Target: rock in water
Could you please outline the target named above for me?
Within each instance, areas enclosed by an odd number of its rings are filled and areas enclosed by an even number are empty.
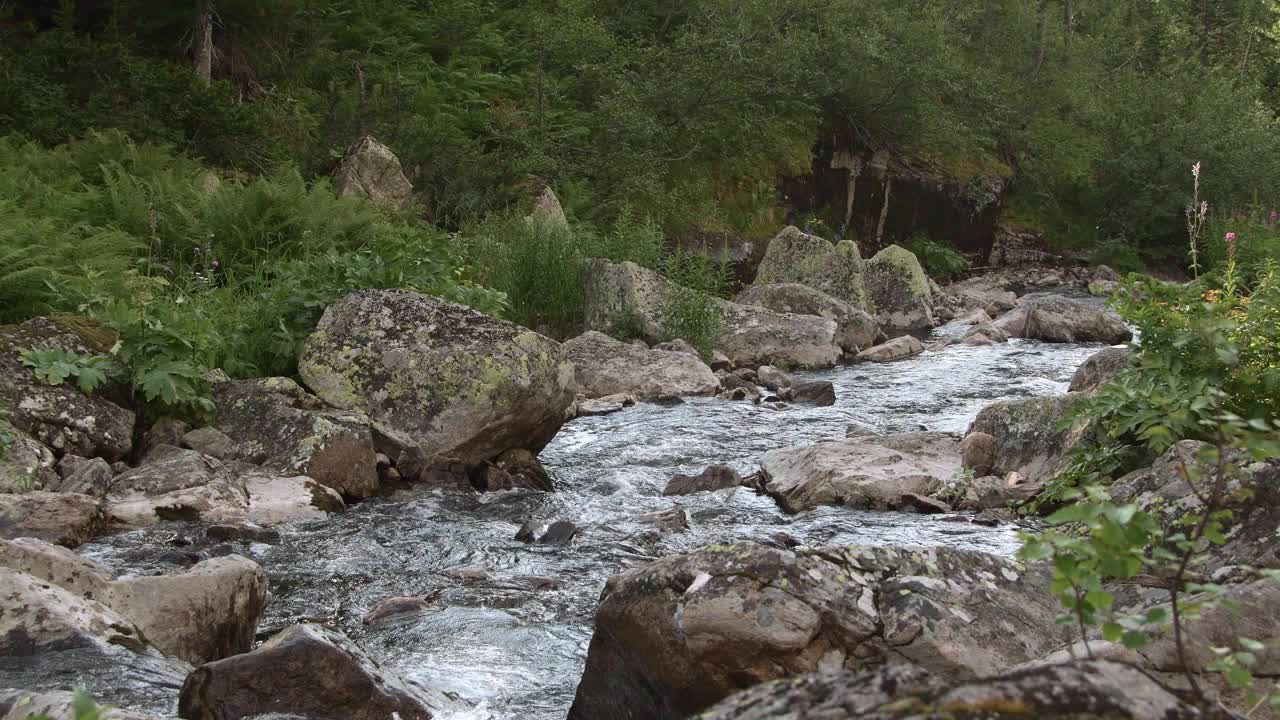
[[[305,475],[351,499],[360,499],[376,494],[379,485],[373,441],[367,418],[352,413],[333,410],[288,378],[268,378],[259,380],[224,382],[215,388],[219,427],[236,443],[235,459],[298,475]]]
[[[1105,384],[1118,374],[1132,365],[1133,361],[1133,352],[1128,348],[1106,348],[1091,356],[1078,368],[1074,374],[1069,388],[1069,392],[1080,392],[1094,390]]]
[[[1132,340],[1132,332],[1119,316],[1098,304],[1059,295],[1029,295],[1022,298],[1017,307],[996,320],[992,325],[1005,331],[1012,337],[1033,339],[1057,343],[1083,343],[1096,342],[1114,345]]]
[[[331,720],[384,720],[396,716],[404,720],[429,720],[451,703],[384,670],[346,637],[337,632],[313,625],[296,625],[285,630],[255,650],[196,668],[183,685],[179,702],[179,715],[189,720],[221,720],[279,713]]]
[[[968,433],[983,433],[995,439],[992,473],[1003,476],[1015,471],[1034,484],[1040,484],[1050,479],[1068,465],[1072,453],[1084,435],[1084,427],[1079,424],[1070,428],[1062,428],[1061,424],[1076,396],[1058,395],[1007,401],[992,404],[981,410],[970,427]]]
[[[931,676],[912,666],[892,665],[872,671],[828,670],[758,685],[736,694],[700,716],[700,720],[774,720],[782,717],[821,720],[917,720],[936,717],[924,708],[948,708],[947,717],[979,717],[989,720],[1022,720],[1028,718],[1075,720],[1086,717],[1101,720],[1226,720],[1231,716],[1224,712],[1206,712],[1186,702],[1144,672],[1129,665],[1101,660],[1038,667],[955,684],[952,678]]]
[[[844,505],[857,508],[896,509],[904,506],[903,497],[910,494],[926,496],[940,489],[944,482],[961,469],[958,442],[948,434],[920,432],[880,436],[866,436],[837,441],[820,442],[814,446],[776,450],[766,453],[760,463],[766,492],[775,498],[786,512],[799,512],[823,505]]]
[[[354,292],[331,305],[303,348],[299,372],[309,387],[329,405],[365,415],[415,444],[427,458],[449,458],[473,467],[512,449],[541,450],[557,432],[572,401],[573,368],[559,343],[528,330],[442,299],[402,290],[370,290]]]
[[[93,538],[104,528],[106,517],[99,499],[85,495],[67,493],[38,491],[19,494],[0,494],[0,538],[10,539],[24,537],[30,537],[70,547],[75,547]]]
[[[866,285],[877,323],[890,334],[933,327],[932,300],[927,276],[913,253],[896,245],[889,245],[866,262]]]
[[[882,334],[874,318],[860,308],[825,293],[820,290],[796,283],[780,283],[754,286],[739,294],[734,301],[739,304],[757,306],[781,313],[819,316],[835,321],[838,329],[838,341],[845,353],[854,354],[873,345]]]
[[[587,396],[594,398],[620,394],[643,399],[662,396],[711,395],[717,391],[720,384],[714,373],[696,354],[664,349],[643,349],[614,339],[600,332],[589,331],[563,344],[568,359],[574,364],[576,382]]]
[[[739,473],[731,467],[722,465],[716,465],[706,468],[699,476],[676,475],[667,485],[663,492],[665,496],[684,495],[707,491],[715,491],[727,488],[739,487],[742,483]]]
[[[340,197],[365,197],[376,204],[393,209],[402,209],[411,203],[413,186],[404,173],[400,162],[395,154],[385,145],[367,134],[357,139],[347,150],[334,175],[334,186]]]
[[[868,349],[858,354],[854,359],[861,362],[888,362],[912,356],[923,352],[924,348],[921,342],[913,336],[905,335]]]
[[[7,422],[54,451],[58,455],[71,454],[87,457],[122,458],[131,451],[135,417],[133,413],[118,406],[98,394],[85,395],[72,383],[53,385],[37,380],[33,372],[21,362],[20,352],[30,349],[59,349],[83,355],[96,355],[108,352],[113,341],[106,332],[74,325],[71,319],[36,318],[20,325],[0,327],[0,408],[7,411]]]
[[[811,380],[794,384],[790,389],[790,398],[793,402],[810,404],[822,407],[828,407],[835,404],[836,395],[833,383],[829,381]]]
[[[748,544],[710,548],[688,555],[661,559],[609,579],[602,595],[584,672],[568,720],[626,717],[635,720],[690,717],[739,690],[761,683],[834,666],[857,670],[906,660],[934,673],[958,680],[996,673],[1038,657],[1070,636],[1070,631],[1053,624],[1061,608],[1049,592],[1052,569],[1038,565],[1024,570],[1010,559],[945,548],[830,547],[789,551]]]
[[[764,258],[758,268],[754,284],[758,286],[793,283],[816,289],[857,309],[867,311],[871,308],[864,280],[864,264],[857,244],[850,240],[834,244],[818,236],[807,234],[789,225],[770,241]]]

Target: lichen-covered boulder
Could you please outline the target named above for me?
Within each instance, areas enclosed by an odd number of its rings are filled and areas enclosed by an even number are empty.
[[[219,428],[235,442],[234,459],[297,475],[305,475],[351,499],[365,498],[375,494],[379,487],[373,440],[367,419],[354,413],[334,410],[287,378],[268,378],[260,380],[225,382],[215,388]]]
[[[24,492],[31,490],[55,490],[62,483],[55,469],[57,461],[52,451],[26,434],[7,424],[0,417],[0,433],[7,433],[10,439],[8,445],[0,449],[0,493]]]
[[[928,278],[915,255],[908,250],[896,245],[889,245],[866,262],[866,285],[877,323],[891,334],[933,327],[932,302]]]
[[[924,346],[918,339],[910,335],[904,335],[867,349],[857,354],[854,359],[859,362],[889,362],[913,356],[924,351]]]
[[[836,323],[823,317],[780,313],[763,308],[716,299],[714,303],[719,310],[721,331],[717,346],[734,365],[753,367],[770,363],[798,367],[822,368],[834,365],[840,357]],[[655,343],[666,339],[662,324],[665,304],[678,287],[657,273],[630,262],[614,263],[599,259],[588,262],[584,315],[587,328],[609,334],[625,331],[639,335],[645,341]]]
[[[72,691],[54,690],[42,692],[14,689],[0,689],[0,720],[29,720],[34,717],[45,718],[52,720],[79,720],[85,716],[76,713],[76,696]],[[161,720],[158,716],[105,707],[101,707],[93,717],[97,720]]]
[[[861,309],[815,288],[795,283],[777,283],[779,284],[756,285],[743,291],[733,300],[738,304],[756,306],[783,313],[820,316],[837,322],[838,341],[845,353],[854,354],[872,346],[881,335],[880,329],[874,318]]]
[[[105,601],[112,578],[110,571],[96,562],[77,554],[68,548],[31,538],[21,538],[14,540],[0,540],[0,567],[8,568],[54,584],[76,595],[90,600]]]
[[[104,529],[106,517],[100,499],[84,495],[43,491],[33,491],[19,494],[0,494],[0,538],[8,539],[29,537],[74,548],[91,539]]]
[[[531,211],[527,217],[529,221],[542,224],[554,230],[563,231],[569,231],[569,225],[558,196],[549,185],[541,189],[533,200]]]
[[[338,492],[306,476],[289,476],[256,466],[235,462],[226,463],[192,450],[161,446],[148,457],[148,463],[117,476],[106,499],[108,513],[112,521],[135,527],[146,526],[169,520],[216,522],[249,521],[266,526],[297,520],[324,518],[328,512],[340,512],[346,507]]]
[[[770,451],[760,461],[764,489],[788,512],[799,512],[823,505],[843,505],[858,508],[881,509],[897,509],[905,506],[904,495],[927,496],[936,491],[952,476],[961,470],[959,443],[954,437],[943,433],[902,433],[882,436],[865,436],[836,441],[821,442],[811,446]]]
[[[72,454],[87,457],[99,456],[114,460],[122,457],[131,451],[135,415],[99,394],[86,395],[72,382],[51,386],[37,379],[31,369],[23,365],[20,354],[27,349],[58,349],[85,355],[103,354],[110,349],[110,336],[86,322],[78,323],[69,319],[37,318],[16,326],[0,326],[0,407],[8,412],[7,422],[49,448],[57,455]]]
[[[188,720],[220,720],[273,714],[296,715],[319,719],[380,720],[395,717],[405,720],[429,720],[446,710],[460,710],[457,703],[386,671],[341,633],[314,625],[296,625],[285,630],[252,651],[198,667],[183,684],[179,702],[179,715]]]
[[[720,383],[713,372],[697,355],[674,350],[646,349],[622,342],[597,331],[589,331],[564,343],[563,347],[568,358],[574,364],[576,384],[589,399],[619,394],[632,395],[640,399],[664,396],[713,395],[720,389]]]
[[[143,633],[131,621],[102,603],[88,599],[41,578],[0,566],[0,653],[0,687],[14,687],[34,691],[64,689],[70,677],[76,686],[85,687],[103,704],[161,706],[172,702],[173,689],[180,685],[190,668],[183,662],[166,657],[146,643]]]
[[[1132,351],[1128,348],[1113,348],[1104,349],[1089,357],[1074,373],[1069,389],[1070,392],[1084,392],[1099,388],[1121,372],[1131,366],[1134,360]]]
[[[369,135],[362,135],[348,148],[334,174],[334,187],[340,197],[364,197],[378,205],[393,209],[402,209],[412,202],[413,186],[405,174],[398,158],[388,147]]]
[[[857,243],[849,240],[834,244],[818,236],[807,234],[789,225],[770,241],[766,253],[757,271],[754,285],[767,285],[783,283],[796,283],[817,289],[858,309],[867,311],[871,309],[863,276],[863,263]]]
[[[944,548],[827,547],[789,551],[758,545],[714,546],[688,555],[664,558],[610,578],[602,594],[586,664],[568,720],[626,717],[636,720],[689,717],[739,690],[761,683],[827,668],[861,669],[905,662],[957,679],[993,674],[1038,657],[1070,636],[1053,622],[1061,610],[1048,591],[1052,571],[1042,565],[1025,568],[1005,558]]]
[[[1014,309],[997,319],[993,324],[1013,337],[1039,340],[1056,343],[1087,343],[1094,342],[1114,345],[1127,342],[1133,338],[1132,332],[1120,317],[1097,302],[1049,294],[1036,294],[1023,297]]]
[[[1032,483],[1046,482],[1067,467],[1072,453],[1083,438],[1084,428],[1080,423],[1065,429],[1061,424],[1077,395],[1056,395],[998,402],[982,409],[968,429],[968,434],[984,433],[994,438],[995,444],[992,474],[1003,476],[1015,471]]]
[[[402,290],[364,290],[345,296],[327,309],[315,332],[306,341],[300,362],[300,374],[308,386],[327,404],[363,415],[411,440],[425,457],[445,457],[474,466],[517,447],[538,453],[564,424],[565,410],[572,402],[573,369],[559,343],[534,332],[442,299]]]
[[[779,718],[803,718],[817,720],[916,720],[969,717],[987,720],[1021,720],[1028,718],[1063,720],[1226,720],[1234,716],[1219,709],[1203,709],[1183,699],[1146,672],[1123,663],[1100,660],[1083,660],[1064,664],[1046,665],[957,683],[954,677],[930,675],[915,667],[894,665],[864,672],[831,669],[759,685],[732,696],[699,716],[699,720],[775,720]],[[943,715],[930,708],[946,708]]]

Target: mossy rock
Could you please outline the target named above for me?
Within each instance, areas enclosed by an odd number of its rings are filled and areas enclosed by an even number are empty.
[[[557,342],[526,329],[438,298],[400,290],[367,290],[353,293],[332,304],[305,345],[300,362],[300,375],[316,395],[334,407],[367,415],[371,421],[409,438],[429,457],[451,458],[473,467],[511,449],[538,451],[548,443],[564,421],[564,411],[572,401],[573,368]]]
[[[798,283],[820,290],[859,309],[870,311],[869,300],[863,276],[864,264],[857,244],[850,239],[834,244],[818,236],[807,234],[790,225],[770,241],[764,258],[761,262],[755,280],[756,285]]]
[[[928,277],[914,254],[898,245],[890,245],[879,252],[865,263],[865,284],[879,324],[888,332],[904,332],[933,327],[932,303]]]

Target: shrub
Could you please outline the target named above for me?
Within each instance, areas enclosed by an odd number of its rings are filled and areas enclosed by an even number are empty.
[[[948,278],[958,275],[968,270],[970,266],[970,262],[951,246],[934,240],[925,235],[915,235],[905,243],[905,248],[915,255],[925,270],[931,277]]]
[[[722,333],[724,319],[718,297],[728,286],[729,270],[727,260],[723,256],[719,264],[701,253],[687,252],[677,248],[667,255],[663,263],[664,274],[674,283],[673,289],[663,301],[659,311],[659,321],[666,340],[682,339],[691,344],[706,358],[714,351]]]
[[[1135,246],[1123,239],[1113,237],[1098,243],[1090,254],[1090,263],[1094,265],[1106,265],[1123,274],[1142,272],[1146,269],[1146,264]]]
[[[1245,281],[1250,282],[1270,263],[1280,263],[1280,211],[1270,208],[1238,210],[1215,216],[1208,229],[1204,244],[1206,265],[1211,269],[1221,270],[1227,264],[1228,254],[1227,235],[1232,235],[1237,246],[1236,260]]]

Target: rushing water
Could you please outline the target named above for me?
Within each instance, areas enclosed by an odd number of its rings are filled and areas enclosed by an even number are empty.
[[[1064,392],[1073,370],[1099,347],[1015,341],[987,347],[952,346],[897,363],[846,367],[804,376],[832,380],[838,393],[835,407],[774,409],[702,398],[672,407],[642,405],[608,416],[577,419],[566,426],[542,455],[560,487],[555,494],[509,492],[470,496],[421,490],[365,502],[336,517],[285,528],[281,544],[237,547],[268,569],[273,597],[262,625],[267,631],[300,621],[323,622],[343,630],[385,666],[429,687],[452,692],[476,706],[453,720],[563,720],[583,665],[597,598],[607,576],[650,559],[715,543],[764,538],[780,531],[806,544],[845,543],[946,545],[1007,554],[1017,549],[1014,529],[984,527],[937,517],[824,508],[791,517],[780,512],[772,500],[741,488],[667,499],[660,492],[674,473],[699,473],[706,465],[724,463],[750,473],[764,451],[843,437],[851,424],[881,432],[927,429],[962,433],[979,409],[996,400]],[[165,557],[176,534],[198,536],[200,528],[170,525],[108,538],[82,550],[120,573],[173,572]],[[523,520],[547,521],[573,520],[582,530],[571,546],[529,546],[512,539]],[[383,598],[413,595],[434,597],[427,613],[367,626],[361,618]],[[634,517],[676,505],[688,511],[692,530],[663,535]],[[172,713],[172,706],[146,709]]]

